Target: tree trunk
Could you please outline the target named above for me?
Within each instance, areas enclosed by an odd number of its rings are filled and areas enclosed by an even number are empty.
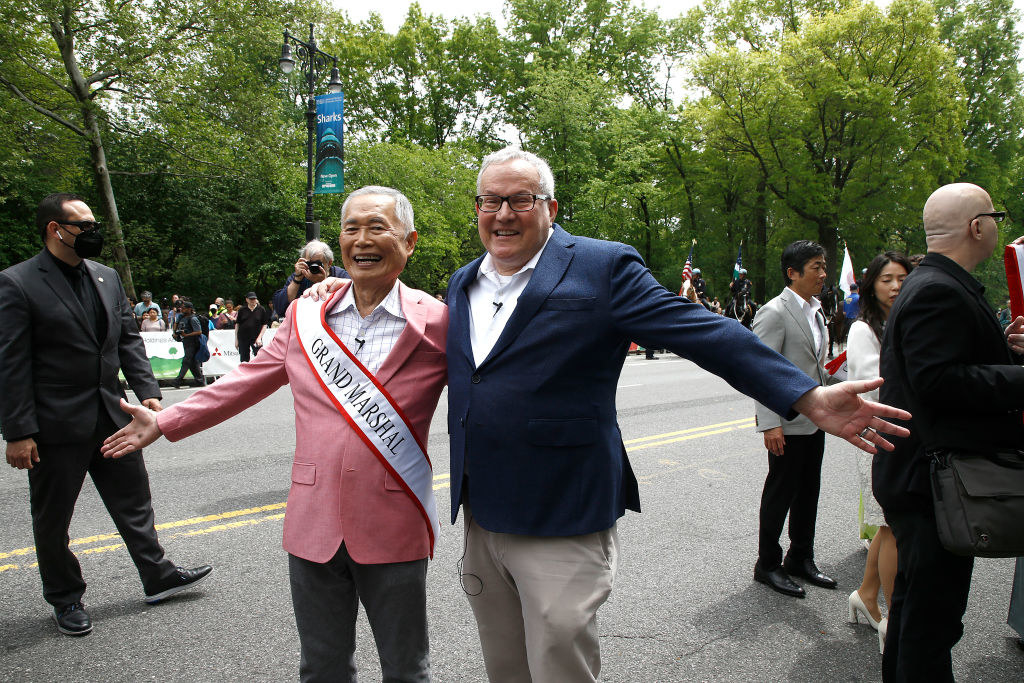
[[[90,136],[89,142],[94,182],[99,193],[105,220],[104,232],[113,253],[112,267],[118,272],[128,297],[136,298],[133,280],[125,247],[115,196],[113,191],[107,166],[103,144],[95,114],[89,108],[89,103],[83,103],[83,113]]]
[[[652,258],[652,231],[648,208],[645,195],[641,194],[639,197],[639,202],[645,226],[645,250],[644,259],[648,268],[651,268]]]
[[[843,257],[837,250],[838,244],[838,234],[835,225],[835,217],[830,215],[822,217],[818,220],[818,242],[824,247],[826,254],[827,271],[826,286],[834,284],[838,281],[838,272],[842,265]]]
[[[767,187],[763,176],[758,182],[754,207],[755,231],[754,247],[752,257],[752,263],[754,274],[753,283],[755,301],[763,302],[767,300],[766,287],[766,269],[765,256],[767,252],[767,216],[766,197]]]
[[[115,198],[110,180],[98,119],[94,109],[97,105],[91,97],[90,87],[80,70],[74,50],[73,35],[69,30],[72,9],[66,4],[60,21],[51,21],[51,33],[60,51],[65,68],[70,80],[72,93],[79,106],[84,121],[89,143],[94,183],[100,199],[105,220],[104,231],[105,237],[113,252],[113,268],[118,272],[128,296],[135,297],[134,285],[127,256]]]

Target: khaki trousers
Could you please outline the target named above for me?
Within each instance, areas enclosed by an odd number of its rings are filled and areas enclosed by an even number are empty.
[[[597,609],[609,598],[617,568],[619,551],[616,527],[587,535],[564,537],[542,537],[489,532],[479,526],[466,505],[464,509],[465,551],[461,578],[476,620],[488,677],[494,683],[570,683],[596,681],[600,671],[600,652],[596,620]]]

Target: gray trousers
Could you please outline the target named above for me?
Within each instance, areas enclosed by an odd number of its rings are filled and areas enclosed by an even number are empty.
[[[1024,557],[1017,557],[1016,562],[1007,623],[1017,632],[1019,636],[1024,637]]]
[[[397,563],[375,564],[358,564],[352,559],[343,543],[336,555],[326,563],[316,563],[289,554],[289,570],[293,605],[301,647],[300,680],[306,682],[346,681],[353,683],[357,680],[354,653],[358,604],[362,602],[377,646],[384,683],[412,682],[421,683],[430,681],[428,634],[426,611],[426,559]]]

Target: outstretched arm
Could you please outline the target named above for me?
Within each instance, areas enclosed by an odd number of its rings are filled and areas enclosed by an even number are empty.
[[[858,381],[848,381],[825,387],[818,387],[807,392],[793,404],[793,408],[810,419],[820,428],[829,433],[844,439],[868,453],[877,453],[878,447],[891,451],[894,447],[881,433],[902,437],[909,436],[909,430],[889,422],[881,418],[908,420],[912,417],[908,412],[883,404],[865,400],[859,395],[879,388],[884,380],[877,378],[872,380]]]
[[[122,398],[120,402],[122,410],[132,416],[132,421],[127,425],[106,439],[101,449],[103,456],[109,458],[119,458],[139,450],[155,442],[162,434],[156,419],[156,412],[147,407],[132,405]]]

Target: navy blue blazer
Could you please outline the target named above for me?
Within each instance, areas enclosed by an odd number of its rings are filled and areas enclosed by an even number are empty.
[[[482,256],[456,272],[450,279],[448,295],[449,422],[453,524],[464,496],[463,477],[468,474],[468,500],[474,518],[483,528],[496,532],[549,536],[585,534],[607,529],[628,509],[640,511],[639,492],[617,425],[615,403],[617,381],[630,343],[668,349],[725,379],[734,387],[783,415],[793,415],[792,403],[818,384],[738,323],[675,296],[657,282],[633,248],[623,244],[573,236],[557,225],[503,332],[488,357],[477,368],[472,355],[467,286],[476,279]]]

